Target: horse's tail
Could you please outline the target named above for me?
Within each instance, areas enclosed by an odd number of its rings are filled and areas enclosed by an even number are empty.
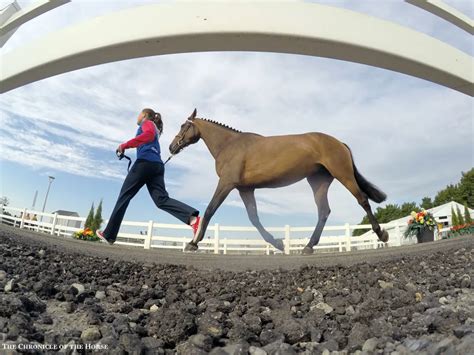
[[[368,198],[377,203],[380,203],[386,200],[387,195],[377,187],[371,183],[361,175],[355,165],[351,150],[346,144],[344,144],[350,152],[355,178],[359,186],[363,192],[367,194]]]

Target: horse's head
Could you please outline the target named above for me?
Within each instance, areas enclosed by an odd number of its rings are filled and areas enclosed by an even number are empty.
[[[170,154],[176,154],[189,145],[196,143],[200,138],[200,133],[194,122],[197,112],[196,108],[191,115],[187,118],[186,122],[182,125],[180,130],[171,143],[169,147]]]

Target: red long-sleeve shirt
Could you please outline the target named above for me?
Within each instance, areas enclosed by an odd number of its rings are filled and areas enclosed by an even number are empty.
[[[152,121],[146,120],[141,126],[143,132],[139,135],[132,139],[120,145],[122,149],[123,150],[131,148],[135,148],[139,146],[150,142],[154,140],[156,133],[155,125]]]

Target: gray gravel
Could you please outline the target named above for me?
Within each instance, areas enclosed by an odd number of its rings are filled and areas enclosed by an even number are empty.
[[[93,348],[101,353],[134,354],[333,354],[474,354],[474,240],[474,236],[407,247],[341,254],[301,256],[235,257],[136,249],[65,239],[1,226],[0,231],[0,344],[11,349],[27,344],[31,346],[68,346],[59,353],[91,353]],[[57,349],[36,351],[36,353],[57,353]]]

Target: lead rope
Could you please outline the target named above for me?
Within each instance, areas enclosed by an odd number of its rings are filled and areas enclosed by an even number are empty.
[[[121,154],[118,149],[117,151],[116,149],[116,154],[120,161],[121,160],[124,158],[128,160],[128,164],[127,171],[128,172],[130,171],[130,167],[132,162],[131,158],[126,155],[122,152]]]
[[[168,158],[164,163],[165,166],[167,162],[168,163],[170,160],[175,154],[171,154]]]
[[[130,171],[130,167],[132,162],[131,158],[126,155],[123,153],[119,153],[118,149],[116,152],[116,153],[120,161],[121,160],[124,158],[128,160],[128,164],[127,171],[128,173]],[[175,154],[173,154],[168,157],[168,158],[164,163],[165,166],[171,159],[174,155]]]

